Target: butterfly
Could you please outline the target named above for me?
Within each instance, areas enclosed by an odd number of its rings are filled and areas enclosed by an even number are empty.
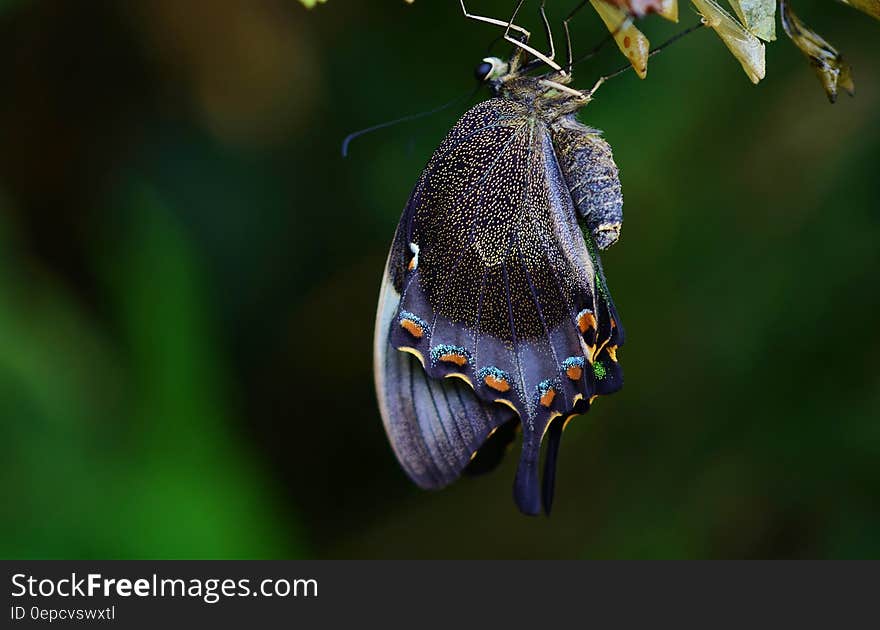
[[[607,286],[598,252],[617,241],[622,223],[622,196],[619,175],[610,147],[598,131],[579,122],[575,114],[589,102],[593,93],[570,88],[571,73],[527,45],[528,33],[510,22],[472,16],[507,28],[505,36],[517,46],[509,61],[489,56],[476,67],[477,78],[489,86],[493,97],[474,106],[459,119],[431,157],[414,188],[400,218],[382,278],[374,338],[374,376],[381,415],[390,444],[406,474],[422,489],[444,488],[465,473],[483,473],[499,463],[519,430],[522,442],[514,485],[514,499],[521,512],[531,515],[550,511],[553,500],[557,458],[563,429],[573,417],[586,412],[597,396],[618,392],[624,381],[617,354],[624,341],[624,330]],[[535,74],[537,63],[548,65],[550,72]],[[544,442],[543,473],[538,472]],[[525,36],[507,36],[510,31],[520,30]]]

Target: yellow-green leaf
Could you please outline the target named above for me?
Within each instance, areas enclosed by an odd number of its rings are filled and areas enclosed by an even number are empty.
[[[763,42],[744,28],[737,20],[723,9],[713,0],[691,0],[701,15],[704,23],[715,31],[742,66],[747,75],[753,83],[757,84],[765,75],[765,48]]]
[[[765,41],[773,41],[777,38],[775,32],[776,14],[776,0],[729,0],[730,3],[743,25],[754,35]]]
[[[841,54],[828,42],[807,27],[793,12],[785,0],[780,0],[781,22],[786,33],[809,60],[821,82],[830,101],[835,103],[840,87],[853,96],[855,90],[850,67],[844,60]]]
[[[300,0],[300,1],[305,7],[310,9],[312,8],[317,4],[326,2],[326,0]]]
[[[612,33],[620,51],[627,57],[638,76],[643,79],[647,76],[647,62],[650,50],[650,43],[646,36],[633,25],[631,16],[624,11],[608,3],[604,0],[590,0],[591,4],[600,16],[608,29]]]

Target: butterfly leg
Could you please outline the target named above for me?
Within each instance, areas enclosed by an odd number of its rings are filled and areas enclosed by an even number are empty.
[[[582,0],[568,15],[563,22],[566,39],[567,53],[568,62],[565,69],[570,72],[575,62],[573,59],[573,48],[571,43],[569,23],[577,13],[579,13],[587,4],[589,0]],[[619,31],[631,24],[632,16],[630,16],[628,20],[624,20],[616,29],[607,35],[585,55],[578,59],[578,63],[587,59],[595,57],[608,42],[612,41]]]
[[[568,73],[554,61],[555,49],[552,36],[544,7],[545,2],[542,2],[540,11],[551,48],[549,56],[542,53],[533,47],[529,46],[527,42],[522,42],[509,35],[514,21],[525,0],[519,0],[513,14],[508,23],[505,31],[504,38],[506,40],[530,54],[564,76]]]
[[[539,84],[547,90],[557,90],[566,93],[579,99],[589,99],[589,95],[577,90],[571,88],[563,84],[549,80],[540,80]]]
[[[515,19],[525,0],[519,0],[511,18],[507,22],[497,19],[468,13],[464,0],[460,0],[463,13],[466,18],[491,24],[505,27],[504,39],[520,49],[532,55],[553,69],[561,73],[566,74],[559,65],[553,59],[554,51],[551,37],[551,55],[547,56],[529,45],[530,32],[514,23]],[[542,16],[549,33],[549,25],[542,5]],[[511,35],[511,31],[518,33],[523,37],[518,38]]]
[[[571,71],[573,63],[573,51],[571,41],[569,23],[572,18],[581,10],[585,7],[589,0],[582,0],[568,15],[563,21],[563,25],[566,41],[567,55],[568,63],[566,67],[569,72]]]
[[[517,25],[512,23],[512,19],[508,22],[489,17],[481,16],[469,13],[466,7],[464,0],[460,0],[461,7],[464,15],[466,18],[491,24],[493,25],[506,27],[507,31],[512,30],[522,34],[527,42],[530,37],[530,32],[523,28]]]
[[[592,88],[584,93],[584,96],[588,99],[592,99],[593,94],[597,91],[602,84],[612,76],[601,76],[596,82]]]
[[[554,60],[555,56],[555,43],[549,21],[547,17],[545,8],[546,0],[542,0],[540,8],[540,13],[544,27],[545,32],[550,48],[549,54],[547,56],[549,60]]]
[[[648,53],[648,58],[652,57],[665,49],[672,44],[693,32],[705,26],[703,22],[701,21],[677,34],[653,49]],[[632,65],[627,65],[610,74],[600,77],[591,89],[582,93],[587,99],[591,99],[593,95],[603,83],[622,74],[631,69]],[[631,15],[611,34],[613,35],[630,23],[634,17]]]

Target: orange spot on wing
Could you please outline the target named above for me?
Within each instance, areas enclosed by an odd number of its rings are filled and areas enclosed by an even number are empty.
[[[549,388],[540,398],[540,403],[545,407],[550,407],[555,397],[556,393],[553,388]]]
[[[573,380],[577,380],[581,379],[583,372],[582,368],[578,366],[572,366],[566,369],[566,373],[569,378]]]
[[[413,321],[409,319],[402,319],[400,322],[401,327],[402,327],[414,337],[419,339],[423,337],[424,333],[423,327]]]
[[[510,388],[510,384],[506,380],[502,378],[498,378],[490,374],[484,377],[484,381],[487,386],[497,391],[502,392],[507,392]]]
[[[592,312],[585,310],[578,315],[577,324],[580,331],[584,335],[588,330],[597,328],[597,320]]]
[[[629,48],[631,44],[631,39],[629,36],[625,36],[624,39],[624,46],[625,48]]]
[[[439,356],[439,360],[443,362],[452,363],[460,367],[465,365],[467,362],[467,358],[461,354],[453,353],[450,353]]]
[[[407,268],[411,271],[415,269],[416,267],[416,259],[417,258],[413,257],[408,264]]]
[[[612,361],[617,362],[617,358],[616,354],[618,346],[614,345],[616,346],[607,346],[607,351],[609,356]]]

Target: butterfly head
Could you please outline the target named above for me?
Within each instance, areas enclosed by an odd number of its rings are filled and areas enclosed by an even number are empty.
[[[475,69],[474,73],[477,80],[482,83],[487,83],[501,78],[509,73],[509,64],[497,57],[487,57],[480,62]]]
[[[487,85],[494,96],[521,102],[544,112],[550,119],[576,111],[588,103],[589,99],[586,93],[567,87],[572,78],[570,72],[553,71],[542,74],[533,73],[536,67],[532,64],[520,65],[518,56],[514,55],[508,62],[496,57],[485,57],[476,67],[474,71],[475,78],[479,83]]]

